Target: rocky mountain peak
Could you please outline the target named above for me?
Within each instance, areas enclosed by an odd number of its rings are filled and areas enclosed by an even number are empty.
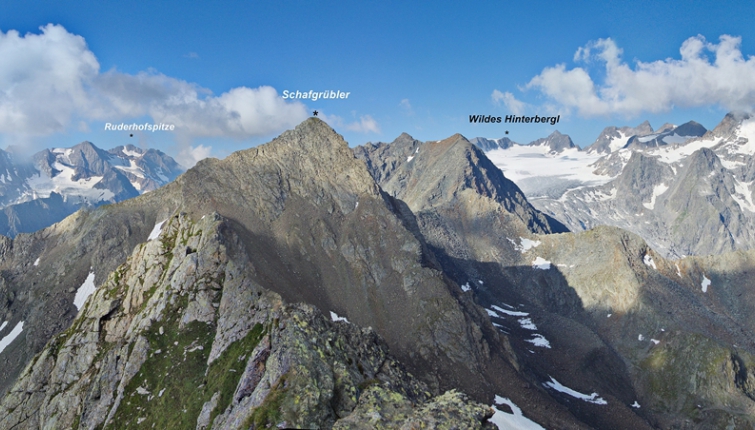
[[[539,139],[529,143],[529,145],[534,146],[545,145],[551,148],[551,152],[560,152],[566,149],[572,148],[576,147],[576,146],[568,135],[563,134],[556,130],[547,137]]]
[[[728,112],[722,120],[707,136],[712,137],[720,137],[725,138],[732,137],[733,134],[743,121],[751,118],[751,114],[743,112]]]
[[[651,125],[648,120],[645,120],[645,121],[633,129],[635,132],[635,134],[650,134],[654,132],[654,131]]]
[[[376,177],[381,187],[391,195],[405,202],[413,212],[456,204],[466,192],[492,200],[522,220],[527,227],[539,232],[565,231],[564,227],[553,220],[549,220],[530,206],[520,189],[512,182],[491,162],[480,148],[474,145],[461,134],[456,134],[443,140],[427,142],[418,147],[409,158],[394,166],[391,174]],[[373,147],[359,147],[354,152],[369,165],[386,167],[387,160],[396,159],[390,151],[401,151],[401,147],[393,148],[389,145],[379,150]]]

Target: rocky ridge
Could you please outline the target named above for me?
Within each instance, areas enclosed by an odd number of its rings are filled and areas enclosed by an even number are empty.
[[[138,246],[128,260],[110,275],[87,302],[70,328],[55,337],[27,368],[15,386],[3,400],[0,427],[111,428],[157,427],[162,428],[261,428],[265,426],[356,428],[411,428],[429,426],[481,428],[494,411],[453,390],[435,398],[390,355],[384,342],[373,330],[359,328],[347,322],[331,322],[310,305],[285,305],[280,296],[256,284],[248,272],[253,269],[243,257],[243,246],[222,217],[212,213],[195,222],[185,215],[172,216],[163,226],[159,237]]]

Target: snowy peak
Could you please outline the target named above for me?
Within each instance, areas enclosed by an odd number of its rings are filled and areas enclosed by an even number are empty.
[[[654,131],[650,124],[647,120],[635,127],[624,126],[619,128],[615,126],[606,127],[601,133],[594,143],[589,146],[586,150],[590,153],[611,153],[616,151],[625,147],[630,139],[635,136],[651,135]]]
[[[731,112],[726,114],[722,121],[705,137],[715,137],[728,138],[733,136],[736,130],[740,127],[742,123],[751,118],[751,115],[747,113],[739,113]]]
[[[101,204],[118,202],[155,189],[170,182],[182,173],[182,169],[172,158],[161,152],[153,149],[144,150],[130,145],[106,151],[86,140],[70,148],[51,148],[40,151],[28,159],[17,157],[12,153],[0,150],[0,210],[0,233],[11,237],[21,232],[32,232],[59,221],[83,206],[97,206]]]
[[[637,135],[630,138],[626,146],[639,149],[659,147],[669,145],[683,144],[692,140],[702,137],[707,133],[707,129],[697,122],[690,121],[677,127],[667,123],[654,133],[647,135]]]
[[[550,148],[550,152],[559,153],[566,149],[577,148],[577,147],[568,135],[562,134],[558,131],[553,131],[548,137],[539,139],[529,143],[530,146],[545,146]]]
[[[143,150],[132,145],[119,146],[108,151],[108,162],[122,174],[126,176],[131,184],[141,193],[154,190],[168,183],[182,173],[182,169],[173,158],[158,150],[152,149]]]

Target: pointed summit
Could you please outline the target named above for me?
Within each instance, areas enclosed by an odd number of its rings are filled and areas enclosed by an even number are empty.
[[[413,212],[417,212],[457,204],[465,193],[470,192],[477,196],[492,200],[503,209],[519,218],[529,230],[536,232],[548,232],[565,231],[564,227],[558,223],[550,220],[531,206],[519,188],[504,176],[500,169],[491,162],[480,148],[472,144],[462,134],[456,134],[444,140],[427,142],[416,148],[410,162],[399,163],[391,175],[383,176],[379,182],[380,186],[391,195],[405,202]],[[380,165],[386,162],[380,158],[387,155],[392,158],[390,145],[378,151],[366,146],[356,152],[358,157],[363,158],[368,165]],[[396,151],[403,151],[399,146]]]
[[[752,117],[749,113],[739,112],[728,112],[717,126],[712,130],[708,136],[726,138],[731,137],[742,122]]]
[[[550,151],[557,153],[562,151],[566,149],[575,148],[576,146],[568,135],[562,134],[556,130],[547,137],[539,139],[529,143],[529,145],[534,146],[545,146],[550,147]]]

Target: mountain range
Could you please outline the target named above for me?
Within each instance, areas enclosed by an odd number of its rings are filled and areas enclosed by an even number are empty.
[[[755,246],[755,206],[751,187],[754,176],[752,157],[755,153],[755,122],[748,115],[729,113],[712,132],[692,121],[676,127],[667,124],[654,132],[647,121],[637,127],[607,127],[594,143],[582,151],[551,150],[552,154],[526,160],[530,175],[516,181],[524,190],[533,205],[575,231],[590,229],[600,225],[614,225],[638,234],[665,256],[675,258],[691,255],[718,254],[729,251],[751,249]],[[509,177],[517,177],[521,165],[514,146],[486,152]]]
[[[537,208],[583,189],[604,187],[631,176],[638,187],[669,179],[669,172],[691,177],[701,172],[702,159],[747,172],[749,119],[731,115],[713,131],[681,143],[647,126],[656,146],[625,144],[611,152],[583,151],[560,133],[531,145],[512,144],[485,151],[461,135],[423,143],[404,133],[391,143],[371,143],[354,149],[320,119],[311,118],[264,145],[237,152],[222,160],[205,159],[164,186],[125,201],[84,209],[45,229],[0,240],[0,428],[24,428],[479,428],[640,429],[649,428],[754,428],[755,389],[755,298],[749,290],[755,250],[671,259],[642,235],[609,224],[579,232],[562,213]],[[530,189],[557,193],[524,166],[512,169],[501,159],[516,158],[571,167],[557,171],[582,187],[551,198],[528,199],[531,193],[514,178],[529,178]],[[688,217],[695,213],[697,183],[688,193]],[[653,207],[671,205],[660,192]]]
[[[102,150],[90,142],[83,142],[70,148],[55,148],[42,150],[28,159],[0,149],[0,234],[12,237],[19,233],[36,231],[59,221],[84,206],[94,207],[102,204],[122,201],[156,189],[176,178],[183,170],[171,157],[155,149],[142,149],[131,145],[119,146],[108,151]]]

